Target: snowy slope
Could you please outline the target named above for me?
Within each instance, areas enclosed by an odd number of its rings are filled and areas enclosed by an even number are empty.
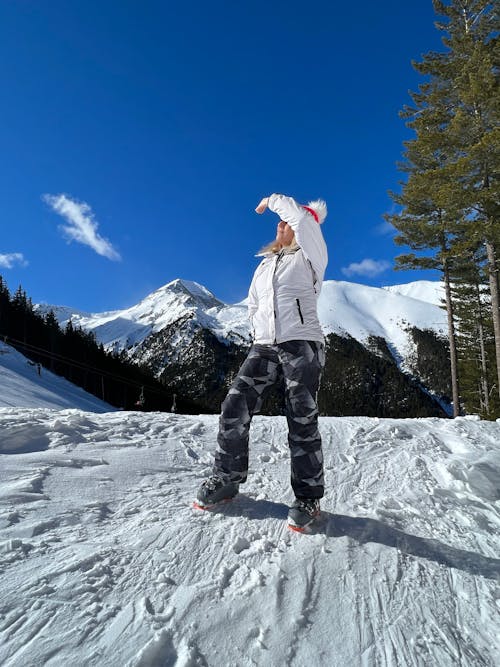
[[[63,378],[52,373],[44,368],[40,369],[39,376],[37,366],[12,347],[0,342],[0,407],[40,407],[61,409],[76,408],[93,412],[103,412],[112,411],[116,409]]]
[[[251,473],[240,497],[216,513],[200,512],[190,507],[195,488],[209,471],[216,437],[217,417],[143,413],[90,414],[74,410],[4,409],[0,410],[0,625],[0,663],[4,667],[61,665],[157,667],[232,666],[436,666],[491,667],[500,664],[498,578],[500,574],[499,452],[500,424],[465,419],[382,420],[371,418],[324,418],[319,422],[324,441],[327,491],[320,523],[310,536],[288,532],[284,520],[291,497],[285,419],[257,417],[252,426]]]
[[[333,332],[352,336],[362,343],[370,336],[383,336],[401,358],[408,353],[409,340],[407,327],[429,328],[445,336],[447,329],[445,313],[435,304],[440,283],[413,283],[395,288],[378,288],[342,281],[325,281],[319,301],[319,317],[325,333]],[[150,334],[156,332],[186,316],[191,316],[202,326],[213,331],[219,339],[249,340],[250,332],[245,302],[233,305],[224,304],[203,286],[193,282],[182,280],[175,280],[151,294],[138,304],[126,310],[92,314],[84,314],[77,310],[71,316],[71,309],[54,307],[55,315],[63,326],[72,317],[74,323],[95,333],[98,340],[109,348],[120,349],[139,344]],[[50,306],[41,306],[42,310],[48,310]],[[431,301],[423,300],[426,295]]]
[[[444,284],[440,282],[422,280],[420,281],[416,281],[406,284],[388,286],[382,287],[387,291],[420,300],[430,304],[441,305],[445,297]]]
[[[442,335],[447,332],[446,315],[437,305],[382,288],[376,288],[343,281],[326,281],[323,286],[318,305],[319,316],[325,333],[333,332],[343,335],[347,334],[363,343],[370,336],[383,337],[397,353],[399,357],[406,357],[409,347],[408,327],[415,326],[421,329],[430,329]]]

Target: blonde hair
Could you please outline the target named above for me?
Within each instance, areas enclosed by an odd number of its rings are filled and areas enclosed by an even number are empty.
[[[258,256],[262,255],[271,254],[277,254],[281,249],[289,250],[293,250],[298,247],[299,247],[296,239],[295,234],[290,244],[286,246],[282,246],[276,239],[272,241],[259,250]]]

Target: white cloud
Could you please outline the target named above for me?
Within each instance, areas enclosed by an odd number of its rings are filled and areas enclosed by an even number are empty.
[[[393,234],[397,232],[396,228],[389,222],[385,220],[382,223],[378,224],[375,228],[375,233],[378,235],[389,235]]]
[[[59,228],[70,241],[76,241],[92,248],[96,253],[109,259],[117,261],[122,259],[120,254],[115,250],[110,242],[98,234],[98,223],[95,219],[91,208],[87,203],[74,200],[64,194],[54,195],[47,194],[43,196],[43,200],[50,205],[53,210],[64,218],[68,224],[62,225]]]
[[[374,260],[369,258],[365,258],[361,262],[355,263],[351,263],[348,267],[344,267],[341,269],[343,274],[349,277],[356,275],[360,275],[369,277],[373,277],[385,271],[391,267],[391,263],[385,260]]]
[[[22,253],[8,253],[6,254],[0,254],[0,267],[9,269],[13,268],[15,264],[25,267],[28,265],[28,261],[24,257]]]

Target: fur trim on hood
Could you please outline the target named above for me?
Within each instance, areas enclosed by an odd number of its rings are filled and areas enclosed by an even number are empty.
[[[307,207],[311,208],[317,215],[319,224],[323,223],[327,216],[327,206],[324,200],[320,199],[308,202]]]

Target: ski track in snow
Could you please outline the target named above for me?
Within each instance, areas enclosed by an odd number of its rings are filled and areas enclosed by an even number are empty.
[[[210,471],[217,430],[217,417],[130,413],[91,414],[77,410],[21,409],[0,409],[0,664],[5,667],[73,664],[140,667],[245,665],[412,666],[433,665],[494,666],[500,662],[499,642],[500,425],[467,419],[380,420],[371,418],[321,418],[327,489],[321,520],[309,536],[288,532],[285,520],[291,495],[285,418],[255,417],[251,433],[251,468],[248,482],[234,501],[211,513],[194,510],[191,505],[197,486]]]

